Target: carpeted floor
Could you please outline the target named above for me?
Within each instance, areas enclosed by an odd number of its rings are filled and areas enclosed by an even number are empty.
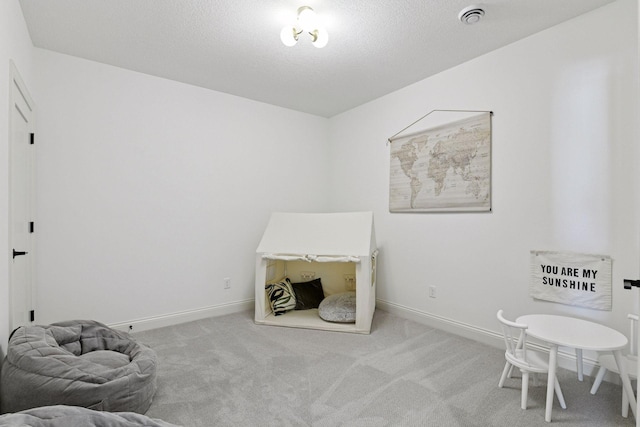
[[[189,427],[236,426],[352,426],[357,427],[400,426],[510,426],[544,426],[546,377],[541,377],[537,385],[530,384],[528,410],[520,410],[520,377],[508,380],[503,390],[496,387],[504,364],[504,351],[376,310],[371,335],[362,335],[254,325],[252,312],[243,312],[134,334],[137,339],[155,349],[158,355],[158,392],[146,416]],[[621,387],[604,382],[595,396],[589,393],[593,378],[587,377],[580,383],[574,373],[560,368],[559,377],[568,408],[563,411],[554,400],[553,425],[586,427],[631,426],[636,424],[632,414],[627,420],[620,415]]]

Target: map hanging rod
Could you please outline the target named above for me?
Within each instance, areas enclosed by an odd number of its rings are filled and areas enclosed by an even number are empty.
[[[387,146],[392,143],[394,138],[403,132],[416,124],[433,113],[436,112],[450,112],[473,113],[488,113],[493,117],[493,111],[481,110],[444,110],[436,109],[432,110],[423,116],[413,122],[387,139]]]

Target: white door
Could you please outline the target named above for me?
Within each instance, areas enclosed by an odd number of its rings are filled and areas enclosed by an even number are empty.
[[[10,155],[9,176],[10,193],[9,198],[9,241],[11,246],[9,250],[10,280],[9,290],[10,300],[10,329],[31,323],[33,315],[33,287],[35,256],[33,212],[34,208],[34,126],[35,115],[33,102],[14,64],[11,62],[10,115],[9,121],[10,131],[9,151]]]

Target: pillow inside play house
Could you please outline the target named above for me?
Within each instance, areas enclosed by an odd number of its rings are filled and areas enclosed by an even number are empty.
[[[265,287],[271,308],[275,316],[281,315],[290,310],[293,310],[296,306],[296,298],[289,279],[286,278],[279,282],[268,284]]]
[[[316,308],[318,308],[324,298],[324,294],[320,277],[307,282],[291,283],[295,295],[296,301],[295,310],[306,310]]]

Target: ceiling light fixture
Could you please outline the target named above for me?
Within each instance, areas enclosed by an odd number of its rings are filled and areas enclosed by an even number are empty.
[[[461,10],[458,16],[458,19],[465,24],[470,25],[477,23],[483,17],[485,13],[483,9],[477,6],[472,5],[465,8]]]
[[[284,45],[291,47],[296,44],[301,33],[306,32],[312,37],[312,43],[315,47],[320,48],[325,47],[328,42],[328,34],[326,30],[320,26],[317,16],[312,8],[308,6],[303,6],[297,9],[297,19],[295,25],[285,26],[280,33],[280,37]]]

